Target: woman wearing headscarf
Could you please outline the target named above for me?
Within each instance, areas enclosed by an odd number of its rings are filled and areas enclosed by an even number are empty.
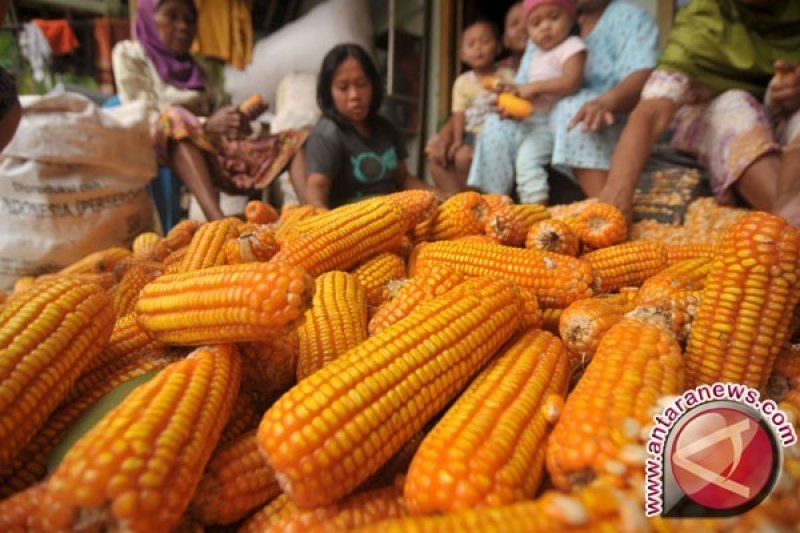
[[[641,100],[633,112],[615,151],[608,181],[600,197],[630,214],[633,195],[639,175],[656,140],[671,125],[673,147],[697,156],[709,173],[713,192],[720,203],[731,202],[735,190],[754,208],[782,215],[795,226],[800,226],[800,54],[800,3],[795,0],[694,0],[679,12],[656,70],[651,75],[642,91]]]
[[[207,68],[189,55],[197,25],[197,10],[192,0],[138,0],[135,28],[136,41],[122,41],[115,46],[112,57],[115,78],[120,99],[123,103],[143,99],[148,107],[153,125],[153,140],[160,162],[172,168],[198,201],[207,219],[212,220],[223,216],[217,196],[217,189],[236,192],[265,188],[288,164],[292,173],[303,174],[303,162],[300,150],[307,131],[289,131],[274,135],[253,135],[247,117],[234,106],[226,105],[221,81]]]

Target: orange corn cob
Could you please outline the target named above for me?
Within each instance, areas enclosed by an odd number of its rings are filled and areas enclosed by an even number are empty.
[[[251,430],[256,429],[263,413],[263,409],[261,409],[252,393],[240,386],[239,393],[235,401],[229,418],[217,443],[218,447],[224,446],[230,442]],[[244,384],[244,373],[246,370],[244,363],[244,357],[241,357],[242,361],[242,374],[241,383]],[[240,356],[242,351],[240,347]]]
[[[550,206],[548,208],[552,218],[560,220],[573,219],[581,212],[589,206],[599,201],[595,198],[588,198],[588,199],[572,203]]]
[[[271,229],[263,229],[263,230],[243,232],[238,238],[229,240],[225,243],[224,250],[227,264],[236,264],[254,262],[264,262],[269,260],[277,253],[279,246]]]
[[[299,381],[316,372],[347,351],[364,341],[367,336],[367,297],[364,289],[355,275],[337,271],[321,274],[316,280],[314,299],[302,325],[298,331],[299,341],[299,351],[297,369],[297,380]]]
[[[148,283],[156,278],[163,273],[163,267],[155,268],[149,265],[139,264],[130,267],[119,282],[111,289],[110,294],[113,304],[116,316],[121,317],[133,312],[141,289]]]
[[[64,274],[60,273],[46,274],[40,276],[36,278],[35,283],[39,283],[45,281],[50,281],[56,279],[69,279],[84,283],[88,283],[98,285],[104,289],[107,290],[111,289],[114,284],[114,276],[112,272],[99,272],[95,273],[74,273]]]
[[[368,324],[369,335],[374,335],[405,317],[414,310],[417,306],[445,293],[464,281],[464,275],[447,267],[440,265],[433,265],[432,267],[421,272],[406,282],[402,286],[390,300],[379,308]]]
[[[624,215],[615,206],[602,202],[597,202],[585,207],[575,218],[575,224],[576,232],[582,243],[594,249],[602,248],[622,242],[626,238],[627,232],[627,223]]]
[[[418,189],[412,189],[386,195],[382,198],[396,203],[403,210],[404,214],[406,232],[411,230],[418,224],[432,217],[434,214],[438,205],[438,201],[436,195],[433,191]]]
[[[301,206],[286,206],[282,209],[276,233],[279,242],[296,230],[295,227],[300,221],[317,215],[320,211],[312,205],[303,205]]]
[[[577,256],[580,248],[580,242],[577,235],[567,224],[560,220],[552,219],[546,219],[533,224],[530,228],[526,236],[525,243],[526,248],[534,249],[571,256]]]
[[[137,322],[135,314],[132,313],[116,320],[107,344],[84,368],[83,375],[87,375],[103,368],[119,366],[145,357],[159,355],[165,353],[167,348],[165,344],[157,340],[150,338]]]
[[[302,315],[313,288],[313,280],[300,268],[280,263],[248,263],[239,265],[225,265],[201,270],[160,276],[141,291],[136,307],[137,318],[140,325],[152,337],[166,343],[185,345],[263,340],[278,333]]]
[[[297,364],[299,349],[299,335],[296,329],[264,342],[238,343],[242,360],[243,373],[242,380],[242,389],[252,394],[261,410],[259,414],[259,422],[264,410],[296,383]]]
[[[285,493],[281,493],[258,511],[249,517],[238,530],[238,533],[263,533],[270,527],[285,518],[290,516],[299,510],[297,506],[291,502]]]
[[[410,466],[404,492],[411,514],[455,511],[485,506],[504,505],[532,497],[541,481],[544,468],[544,452],[549,425],[542,405],[549,394],[566,395],[568,374],[566,351],[561,341],[547,331],[530,330],[514,339],[505,351],[481,372],[423,441]]]
[[[629,468],[641,468],[641,464],[630,466],[621,461],[626,444],[638,442],[639,428],[651,421],[650,411],[660,396],[678,394],[684,390],[684,374],[680,346],[665,329],[632,319],[624,319],[612,327],[603,337],[592,361],[569,396],[548,442],[546,461],[548,471],[556,487],[566,489],[584,484],[601,475],[623,473]]]
[[[255,429],[245,434],[223,447],[217,449],[212,456],[195,492],[190,508],[190,513],[203,524],[228,524],[238,520],[276,496],[280,493],[280,488],[272,470],[258,448]]]
[[[703,289],[706,278],[711,269],[712,260],[701,257],[697,257],[673,264],[645,281],[639,289],[635,299],[637,304],[668,298],[679,292],[699,290]]]
[[[700,258],[704,258],[709,260],[713,259],[717,246],[714,244],[705,243],[701,244],[674,244],[666,243],[667,259],[669,266],[689,259]]]
[[[13,495],[9,498],[0,502],[0,531],[7,533],[23,533],[40,530],[40,525],[35,518],[37,512],[43,505],[47,488],[45,483],[41,483]]]
[[[34,435],[64,397],[83,369],[104,347],[111,333],[115,321],[110,299],[103,289],[97,285],[66,279],[54,279],[38,283],[29,290],[9,300],[0,313],[0,443],[0,468],[8,465]]]
[[[96,381],[92,387],[87,387],[84,395],[78,396],[70,395],[70,399],[65,399],[51,415],[44,424],[7,468],[0,468],[0,497],[10,496],[14,492],[21,490],[43,479],[47,473],[47,460],[55,446],[60,442],[63,435],[83,413],[119,385],[129,380],[160,369],[178,360],[180,356],[165,354],[133,362],[116,369],[101,380]]]
[[[649,241],[634,241],[600,249],[581,256],[591,267],[599,292],[612,292],[626,286],[638,286],[648,279],[666,268],[666,252],[663,244]]]
[[[540,328],[555,334],[559,334],[559,327],[560,319],[565,309],[558,309],[546,308],[541,310],[542,312],[542,322]]]
[[[192,220],[182,220],[175,225],[165,236],[163,239],[156,244],[151,254],[151,258],[158,261],[165,261],[166,257],[177,250],[186,247],[190,244],[193,237],[202,224],[200,222]]]
[[[277,401],[264,415],[258,433],[259,444],[275,470],[282,488],[296,504],[305,507],[328,505],[350,492],[383,464],[466,384],[469,379],[516,330],[521,306],[517,291],[509,284],[487,279],[469,280],[442,296],[420,306],[405,318],[362,343],[302,381]]]
[[[550,218],[550,214],[544,206],[536,204],[515,205],[503,206],[493,211],[487,218],[484,230],[487,235],[501,244],[512,246],[524,246],[529,229],[533,224]]]
[[[273,260],[303,267],[313,276],[332,270],[346,270],[375,255],[396,246],[403,236],[404,213],[395,203],[388,201],[377,201],[381,199],[359,202],[360,209],[344,211],[340,216],[333,217],[325,215],[328,221],[324,226],[307,232],[285,243]]]
[[[258,200],[251,200],[245,207],[244,212],[245,218],[248,222],[260,224],[269,224],[278,221],[279,216],[275,209],[270,205]]]
[[[161,261],[157,261],[149,258],[133,256],[131,256],[117,262],[113,269],[113,279],[115,284],[118,284],[129,270],[135,266],[140,267],[147,267],[153,270],[163,271],[164,265]]]
[[[36,283],[36,278],[32,276],[24,276],[18,278],[15,282],[12,292],[12,296],[23,292],[32,287]]]
[[[113,247],[95,252],[64,268],[57,273],[62,274],[79,274],[94,273],[111,272],[118,261],[132,255],[131,251],[127,249],[118,247]]]
[[[529,289],[533,291],[542,307],[555,307],[562,308],[579,299],[591,296],[592,275],[589,263],[577,258],[533,250],[478,243],[448,242],[433,242],[419,246],[415,256],[410,261],[412,274],[415,269],[422,269],[434,264],[441,264],[470,276],[491,277],[511,281],[521,288]]]
[[[405,442],[399,450],[370,478],[359,487],[359,491],[388,486],[397,482],[399,476],[405,479],[405,475],[415,454],[425,437],[441,418],[434,416],[422,430],[418,432]]]
[[[175,265],[180,266],[189,249],[188,245],[175,249],[171,252],[164,258],[163,263],[165,267],[172,267]]]
[[[497,96],[496,105],[501,109],[509,116],[519,119],[523,119],[529,116],[534,111],[534,107],[531,101],[508,92],[502,92]]]
[[[206,223],[197,230],[188,246],[186,254],[182,260],[180,270],[184,272],[194,271],[225,264],[226,260],[224,246],[227,241],[238,237],[238,220],[234,218],[227,218]]]
[[[433,216],[415,227],[414,233],[417,239],[434,241],[443,240],[449,240],[464,236],[484,234],[484,223],[489,211],[487,203],[479,193],[468,191],[452,196],[437,208]]]
[[[708,276],[689,340],[686,352],[687,377],[691,386],[730,381],[761,389],[765,387],[777,355],[788,336],[790,320],[800,297],[800,287],[798,283],[798,267],[800,263],[800,234],[782,218],[762,212],[754,212],[744,216],[724,237]]]
[[[146,257],[151,257],[157,245],[161,240],[161,236],[153,232],[147,232],[140,234],[133,240],[132,247],[133,256]]]
[[[389,294],[387,285],[390,281],[403,279],[407,277],[405,261],[400,256],[388,253],[384,253],[376,256],[356,268],[353,273],[360,283],[366,293],[367,302],[370,307],[376,307],[388,300]]]
[[[623,319],[624,315],[635,307],[633,302],[625,302],[615,298],[593,297],[575,302],[565,309],[561,315],[558,328],[561,337],[569,354],[569,363],[571,370],[589,363],[592,359],[602,338],[611,327]]]
[[[489,213],[493,212],[502,206],[511,205],[515,202],[507,195],[495,194],[483,194],[482,196],[484,200],[487,204],[489,208]]]
[[[234,402],[239,384],[240,362],[234,346],[200,347],[183,360],[171,365],[130,393],[122,403],[104,417],[70,449],[48,481],[48,495],[45,508],[40,510],[48,529],[70,528],[83,518],[91,519],[97,527],[135,531],[166,531],[176,526],[189,503]]]
[[[537,297],[531,290],[525,289],[518,289],[520,294],[521,300],[523,305],[520,317],[520,328],[523,329],[537,328],[541,327],[543,317],[542,316],[542,311],[539,306]]]
[[[453,242],[472,242],[492,244],[500,244],[494,239],[486,235],[472,235],[464,237],[460,237],[456,239],[453,239]]]
[[[686,291],[674,293],[667,297],[655,300],[650,300],[641,304],[637,304],[635,308],[626,314],[626,317],[638,319],[654,325],[658,325],[665,328],[673,334],[679,343],[684,343],[690,332],[699,304],[702,299],[702,291]]]

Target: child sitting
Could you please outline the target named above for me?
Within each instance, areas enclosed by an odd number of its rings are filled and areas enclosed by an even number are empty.
[[[579,37],[570,35],[576,21],[576,5],[574,0],[524,0],[524,6],[529,36],[537,48],[530,60],[527,83],[509,87],[514,93],[533,102],[535,111],[521,122],[517,135],[517,155],[515,166],[518,196],[521,203],[547,203],[549,190],[545,166],[550,161],[553,144],[549,121],[549,112],[558,99],[575,93],[580,89],[583,77],[583,70],[587,55],[585,44]]]

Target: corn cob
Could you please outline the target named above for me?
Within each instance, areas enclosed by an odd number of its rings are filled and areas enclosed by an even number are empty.
[[[486,235],[471,235],[464,237],[460,237],[456,239],[453,239],[453,242],[468,242],[479,243],[496,244],[500,244],[494,239]]]
[[[9,464],[35,434],[66,394],[87,364],[103,349],[111,333],[114,322],[114,314],[109,297],[100,286],[67,279],[55,279],[38,283],[29,290],[11,299],[0,312],[0,431],[0,468]]]
[[[488,205],[479,193],[468,191],[452,196],[437,208],[433,216],[417,225],[413,232],[418,240],[450,240],[460,237],[484,234],[484,224],[489,211]]]
[[[149,258],[151,257],[157,245],[161,240],[161,236],[153,232],[146,232],[140,234],[134,238],[131,248],[134,256]]]
[[[591,205],[599,201],[595,198],[588,198],[588,199],[567,204],[564,204],[549,206],[548,209],[553,219],[563,220],[568,219],[573,219],[585,209]]]
[[[527,289],[518,289],[520,294],[521,300],[523,305],[520,317],[520,328],[522,329],[539,328],[542,323],[542,311],[539,306],[537,297],[533,292]]]
[[[612,327],[603,337],[592,361],[568,398],[549,440],[546,455],[547,469],[556,487],[566,489],[584,484],[598,476],[626,471],[628,466],[620,461],[621,453],[626,443],[638,438],[638,428],[652,420],[649,410],[660,396],[683,392],[684,377],[680,346],[665,329],[632,319],[624,319]],[[625,431],[632,425],[636,431]]]
[[[540,327],[542,329],[558,335],[559,333],[559,328],[560,318],[565,310],[562,309],[542,308],[542,321]]]
[[[275,209],[270,205],[258,200],[253,200],[248,202],[244,210],[245,219],[249,222],[259,224],[269,224],[278,221],[279,216]]]
[[[431,268],[418,272],[416,276],[405,282],[392,298],[378,309],[368,324],[369,335],[374,335],[405,317],[419,305],[445,293],[465,280],[463,274],[441,265],[433,265]]]
[[[12,296],[23,292],[32,287],[36,283],[36,278],[32,276],[24,276],[19,278],[15,281],[14,286],[12,292]]]
[[[404,492],[411,514],[449,512],[476,507],[502,505],[532,498],[543,476],[545,443],[549,427],[542,405],[548,394],[566,395],[568,373],[566,352],[560,340],[546,331],[529,330],[515,338],[507,349],[475,379],[422,443],[410,466]]]
[[[192,220],[182,220],[175,225],[154,247],[152,252],[149,258],[159,261],[165,261],[167,256],[180,249],[186,247],[190,244],[193,237],[202,224],[200,222]]]
[[[533,291],[542,307],[562,308],[579,299],[592,296],[592,275],[589,263],[577,258],[533,250],[522,249],[477,243],[449,242],[435,242],[420,245],[410,261],[412,276],[415,269],[422,269],[434,264],[441,264],[470,276],[489,277],[511,281],[521,288],[529,289]]]
[[[120,384],[153,371],[163,368],[179,359],[179,355],[165,354],[132,362],[115,370],[86,389],[85,394],[65,400],[50,416],[44,424],[7,468],[0,469],[0,497],[10,496],[14,492],[21,490],[43,479],[47,472],[47,459],[64,434],[83,413]]]
[[[360,486],[358,490],[361,491],[384,487],[392,484],[397,481],[400,475],[404,478],[412,460],[423,440],[430,431],[440,421],[440,416],[434,416],[422,430],[418,432],[405,442],[399,450],[370,478]]]
[[[102,351],[89,362],[84,369],[82,375],[88,375],[100,369],[111,367],[117,367],[145,357],[161,355],[166,352],[167,347],[164,343],[150,338],[147,334],[139,325],[134,314],[130,314],[120,318],[115,322],[108,342]],[[71,398],[71,392],[66,398]]]
[[[517,291],[509,284],[487,279],[475,279],[463,283],[444,295],[420,306],[405,318],[362,343],[299,383],[275,403],[264,415],[258,433],[259,444],[275,470],[282,488],[296,504],[305,507],[327,505],[347,494],[378,469],[388,459],[464,386],[469,379],[516,330],[521,305]]]
[[[794,389],[800,390],[800,346],[794,345],[785,345],[776,358],[773,370],[768,382],[767,391],[767,395],[772,399],[776,401],[782,401],[787,394]]]
[[[276,232],[276,237],[280,243],[286,238],[296,231],[296,226],[300,221],[317,215],[320,211],[312,205],[303,205],[292,207],[284,207],[281,213],[278,226]]]
[[[60,270],[57,274],[79,274],[94,273],[111,272],[118,261],[132,255],[131,251],[124,248],[115,247],[98,251],[88,255],[76,262]]]
[[[40,283],[46,281],[51,281],[57,279],[69,279],[84,283],[94,284],[99,286],[106,290],[111,289],[114,284],[114,276],[112,272],[97,272],[95,273],[72,273],[64,274],[60,273],[46,274],[40,276],[36,278],[35,283]]]
[[[274,473],[259,450],[254,429],[223,447],[216,449],[197,487],[190,508],[190,513],[203,524],[228,524],[238,520],[279,494],[280,490]]]
[[[359,202],[360,209],[345,211],[339,216],[335,216],[333,211],[326,216],[327,223],[322,227],[304,233],[295,239],[290,239],[274,257],[273,261],[304,267],[312,277],[331,270],[347,270],[375,255],[396,246],[403,236],[404,213],[395,203],[378,199]]]
[[[391,281],[403,279],[407,277],[405,262],[402,257],[392,254],[384,253],[376,256],[356,268],[353,273],[360,283],[366,293],[367,303],[370,307],[376,307],[388,300],[389,292],[386,285]]]
[[[650,277],[658,273],[666,268],[666,252],[663,244],[649,241],[635,241],[611,246],[582,255],[582,259],[591,266],[598,292],[612,292],[626,286],[638,286]]]
[[[364,289],[355,275],[337,271],[324,273],[316,279],[314,297],[311,308],[306,312],[305,319],[298,332],[300,342],[297,369],[297,380],[299,381],[316,372],[344,353],[365,340],[367,336],[367,297]]]
[[[9,498],[0,502],[0,531],[7,533],[23,533],[40,530],[40,524],[35,519],[36,512],[41,508],[47,488],[45,483],[41,483],[13,495]]]
[[[560,220],[552,219],[546,219],[533,224],[530,228],[526,236],[525,243],[526,248],[534,249],[571,256],[577,256],[580,248],[580,242],[577,235],[567,224]]]
[[[261,410],[258,418],[268,406],[296,383],[297,364],[299,349],[299,336],[297,330],[293,330],[284,335],[281,335],[267,341],[247,343],[239,343],[239,347],[243,365],[242,389],[252,394]]]
[[[225,264],[226,260],[224,246],[227,241],[238,237],[238,220],[233,218],[228,218],[220,220],[209,222],[200,227],[193,236],[185,255],[181,262],[180,271],[185,272],[194,271]]]
[[[412,189],[386,195],[383,198],[397,204],[404,211],[405,227],[405,232],[412,230],[418,224],[432,217],[436,210],[438,203],[436,195],[433,191],[417,189]]]
[[[627,224],[624,215],[615,206],[602,202],[597,202],[589,205],[575,216],[575,222],[576,232],[582,243],[594,249],[602,248],[616,244],[624,240],[627,234]]]
[[[163,267],[156,269],[149,265],[140,264],[131,266],[123,276],[121,280],[111,289],[110,294],[113,304],[116,316],[121,317],[133,312],[141,289],[148,283],[163,273]]]
[[[482,196],[484,200],[487,204],[490,213],[493,212],[502,206],[511,205],[515,202],[507,195],[495,194],[483,194]]]
[[[486,220],[484,230],[486,235],[501,244],[509,246],[524,246],[529,229],[534,223],[551,218],[545,206],[537,204],[524,204],[522,205],[514,205],[502,206],[492,211]]]
[[[254,395],[248,390],[243,387],[245,376],[246,368],[244,364],[244,357],[241,357],[242,363],[242,369],[241,384],[239,393],[235,401],[229,418],[217,443],[218,447],[224,446],[235,439],[251,430],[256,429],[263,413],[263,411],[258,404]],[[240,355],[242,351],[240,347]]]
[[[279,247],[272,230],[267,228],[256,231],[250,231],[244,232],[237,238],[228,240],[224,246],[224,250],[227,264],[236,264],[254,262],[265,262],[272,258],[278,251]]]
[[[625,314],[634,308],[634,304],[617,298],[593,297],[575,302],[565,309],[561,315],[558,328],[560,335],[569,354],[569,365],[571,369],[586,365],[590,362],[596,351],[601,339],[612,326],[622,320]]]
[[[687,377],[691,385],[730,381],[761,389],[765,387],[777,355],[789,334],[789,324],[800,295],[798,284],[798,266],[800,262],[800,234],[782,218],[761,212],[753,212],[743,217],[724,237],[708,276],[689,340],[686,352]]]
[[[141,292],[136,307],[137,319],[140,325],[152,337],[165,343],[185,345],[263,340],[275,335],[302,315],[313,288],[313,280],[300,268],[278,263],[248,263],[207,268],[202,270],[161,276],[146,286]]]
[[[633,318],[663,327],[672,333],[678,342],[683,344],[691,331],[693,321],[696,316],[698,306],[702,298],[702,291],[685,291],[675,293],[662,299],[650,300],[641,304],[637,304],[635,308],[626,314],[626,317]]]
[[[258,511],[249,517],[238,530],[238,533],[262,533],[274,524],[298,511],[297,506],[291,502],[285,493],[281,493]]]
[[[665,245],[667,253],[667,261],[669,266],[689,259],[704,258],[709,260],[713,259],[717,248],[715,244],[704,243],[702,244],[673,244],[667,243]]]
[[[707,275],[711,269],[712,260],[698,257],[673,264],[645,281],[639,289],[635,299],[637,304],[668,298],[679,292],[699,290],[703,289]]]
[[[138,267],[146,267],[153,270],[162,271],[164,270],[164,265],[161,261],[157,261],[149,258],[135,256],[131,256],[118,261],[115,265],[112,272],[113,276],[114,284],[120,283],[129,270],[135,266]]]
[[[240,362],[234,346],[200,347],[183,360],[169,366],[148,382],[139,386],[71,448],[48,481],[44,509],[39,510],[48,529],[71,528],[82,519],[94,522],[95,527],[137,531],[166,531],[176,526],[189,503],[234,402],[239,384]]]

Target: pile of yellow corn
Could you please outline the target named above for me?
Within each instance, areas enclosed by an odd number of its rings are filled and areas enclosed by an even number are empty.
[[[0,497],[0,531],[198,531],[221,525],[241,531],[794,531],[800,521],[800,450],[787,448],[781,481],[763,504],[735,519],[671,520],[644,517],[645,447],[654,412],[672,397],[698,385],[726,381],[748,384],[779,403],[796,425],[800,414],[800,348],[790,343],[800,328],[800,233],[780,218],[762,212],[724,213],[723,230],[704,242],[630,239],[624,218],[614,207],[594,201],[555,207],[516,205],[504,197],[467,192],[440,203],[426,191],[407,191],[326,211],[304,206],[285,207],[280,213],[258,203],[247,206],[245,220],[233,218],[202,224],[184,220],[165,236],[142,234],[129,249],[117,248],[97,252],[53,275],[21,279],[0,306]]]

